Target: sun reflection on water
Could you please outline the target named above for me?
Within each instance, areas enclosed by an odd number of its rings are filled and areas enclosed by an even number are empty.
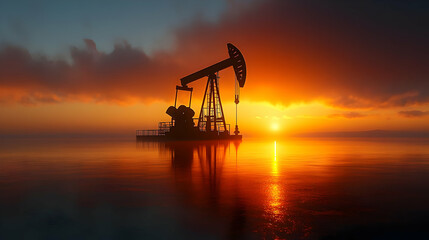
[[[284,194],[281,187],[280,180],[280,175],[278,167],[277,150],[277,143],[278,142],[274,141],[274,149],[271,166],[271,174],[267,186],[266,190],[267,194],[267,198],[265,206],[265,215],[268,220],[264,230],[266,237],[280,238],[277,233],[289,230],[284,228],[285,214],[285,203]],[[278,229],[282,228],[284,229]]]
[[[276,219],[278,219],[282,214],[281,207],[282,209],[282,194],[278,181],[279,174],[277,162],[277,143],[278,142],[274,141],[274,151],[272,164],[271,179],[270,183],[268,187],[269,196],[268,205],[269,214],[275,218]]]
[[[277,144],[275,140],[274,142],[274,155],[272,165],[272,176],[277,177],[279,173],[278,174],[277,158]]]

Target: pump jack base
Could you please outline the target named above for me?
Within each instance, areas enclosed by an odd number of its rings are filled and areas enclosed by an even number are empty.
[[[138,140],[147,141],[197,141],[216,140],[229,140],[233,141],[242,140],[242,135],[236,135],[222,134],[218,135],[212,134],[202,134],[198,136],[179,136],[157,135],[136,135],[136,139]]]

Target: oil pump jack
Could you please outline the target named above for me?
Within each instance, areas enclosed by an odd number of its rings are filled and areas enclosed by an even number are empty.
[[[240,139],[243,137],[239,133],[237,119],[237,106],[239,102],[239,90],[244,86],[246,78],[246,67],[243,55],[234,45],[227,43],[229,58],[226,59],[180,79],[181,85],[176,86],[176,93],[174,106],[170,106],[166,112],[171,118],[171,122],[160,122],[157,130],[137,130],[136,135],[137,139],[170,140],[198,140],[221,139]],[[235,94],[236,114],[236,121],[234,135],[230,135],[230,126],[226,123],[219,91],[219,77],[218,72],[232,66],[235,73]],[[197,125],[195,127],[194,118],[195,113],[191,108],[192,93],[193,89],[187,85],[198,80],[207,76],[207,81],[204,95],[198,119]],[[181,105],[176,109],[178,91],[186,91],[190,93],[189,106]]]

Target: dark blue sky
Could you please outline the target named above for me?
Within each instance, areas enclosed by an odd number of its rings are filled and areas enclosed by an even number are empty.
[[[202,18],[209,21],[217,21],[221,13],[225,10],[227,2],[217,0],[185,0],[181,1],[169,0],[147,0],[143,1],[131,0],[124,1],[98,0],[91,1],[85,0],[61,1],[43,0],[39,1],[25,0],[18,0],[6,1],[2,0],[0,4],[0,43],[12,43],[16,45],[24,46],[32,52],[51,55],[66,54],[70,45],[82,45],[82,38],[92,38],[97,44],[97,48],[104,51],[109,51],[113,49],[114,43],[125,40],[134,46],[143,48],[147,52],[160,48],[168,48],[171,44],[174,29],[184,25],[197,18]]]

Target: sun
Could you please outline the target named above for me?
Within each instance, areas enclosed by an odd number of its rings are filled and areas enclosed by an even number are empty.
[[[277,122],[273,122],[272,124],[271,122],[271,130],[274,131],[278,131],[280,128],[279,124]]]

